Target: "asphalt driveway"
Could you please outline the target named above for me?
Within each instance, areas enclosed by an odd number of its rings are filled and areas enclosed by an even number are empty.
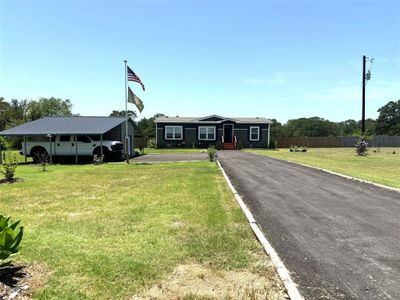
[[[193,161],[207,160],[207,153],[162,153],[160,154],[148,154],[133,158],[130,161],[134,163],[147,163],[168,162],[191,161]]]
[[[237,151],[219,151],[219,159],[228,176],[250,210],[261,228],[291,273],[293,279],[306,299],[400,299],[400,193],[394,192],[313,169],[263,156]]]

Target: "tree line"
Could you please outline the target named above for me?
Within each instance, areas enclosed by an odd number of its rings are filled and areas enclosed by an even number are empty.
[[[339,122],[334,122],[318,117],[311,117],[309,118],[300,118],[288,120],[286,124],[283,124],[274,119],[271,128],[271,141],[274,143],[279,137],[317,137],[340,136],[361,136],[361,120],[358,121],[351,119]],[[366,119],[365,133],[367,136],[382,135],[400,135],[400,100],[387,102],[387,104],[378,109],[379,115],[377,119],[370,118]]]
[[[0,96],[0,131],[8,128],[13,127],[28,121],[32,121],[47,116],[72,116],[72,102],[68,99],[52,98],[41,98],[37,100],[21,100],[13,99],[8,102]],[[287,123],[283,124],[274,119],[271,128],[271,138],[272,144],[278,137],[293,137],[340,136],[361,135],[361,121],[350,119],[340,122],[334,122],[318,117],[313,117],[309,118],[304,118],[290,119]],[[400,100],[387,102],[387,104],[378,109],[379,115],[377,119],[366,119],[366,133],[368,136],[379,135],[400,135]],[[146,142],[150,139],[155,137],[155,125],[154,120],[158,117],[166,115],[159,113],[154,115],[153,117],[137,120],[137,114],[133,111],[128,111],[128,116],[134,120],[136,134],[143,136]],[[125,117],[125,111],[113,110],[109,116],[121,116]],[[14,144],[19,142],[14,140]]]

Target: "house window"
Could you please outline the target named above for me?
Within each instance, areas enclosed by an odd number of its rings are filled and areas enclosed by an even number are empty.
[[[199,134],[198,139],[201,140],[216,140],[216,127],[214,126],[199,126]]]
[[[183,132],[182,126],[166,126],[165,129],[165,139],[168,140],[182,140],[182,130]]]
[[[250,128],[250,141],[259,141],[259,139],[260,127],[252,126]]]

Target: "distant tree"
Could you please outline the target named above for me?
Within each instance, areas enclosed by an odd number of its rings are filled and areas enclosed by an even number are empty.
[[[27,121],[35,120],[42,117],[52,115],[56,116],[65,115],[72,115],[71,109],[72,105],[70,101],[52,97],[53,98],[41,98],[38,100],[23,100],[13,99],[9,102],[4,101],[4,98],[0,97],[0,131],[9,128],[19,125]],[[21,137],[8,138],[8,140],[12,148],[20,148]]]
[[[316,117],[312,117],[310,118],[306,118],[292,119],[287,122],[284,127],[286,135],[292,137],[302,137],[331,136],[338,136],[340,133],[340,129],[338,124],[322,118]]]
[[[153,117],[149,118],[143,118],[140,120],[139,120],[137,124],[138,130],[137,130],[139,134],[144,136],[145,141],[147,144],[148,139],[155,137],[155,124],[154,122],[155,118]]]
[[[162,117],[166,117],[166,115],[162,113],[156,113],[154,116],[154,118]]]
[[[3,97],[0,97],[0,131],[4,130],[6,127],[8,119],[7,118],[7,112],[9,111],[10,105],[9,103],[5,101]]]
[[[26,116],[29,121],[35,120],[47,116],[72,116],[72,104],[69,99],[64,100],[57,98],[52,97],[50,98],[41,98],[37,101],[33,100],[28,103]]]
[[[137,122],[137,132],[142,135],[144,136],[145,142],[146,143],[150,138],[154,138],[155,136],[155,132],[156,128],[154,122],[157,117],[161,117],[166,115],[160,113],[156,113],[153,117],[146,119],[148,118],[143,118]]]
[[[0,112],[3,112],[9,108],[9,103],[5,101],[3,97],[0,97]]]
[[[27,100],[21,100],[13,99],[7,104],[9,105],[3,105],[3,107],[7,107],[5,111],[1,113],[2,118],[6,123],[5,128],[8,128],[16,126],[21,124],[25,122],[26,120],[26,114],[28,102]]]
[[[367,136],[372,136],[376,134],[376,126],[377,120],[371,118],[367,118],[365,121],[365,132]],[[358,122],[360,130],[359,132],[361,133],[361,129],[362,125],[361,124],[361,120]]]
[[[284,136],[284,128],[282,124],[275,119],[272,119],[271,129],[270,134],[270,146],[274,146],[277,139]]]
[[[359,135],[360,133],[360,128],[359,124],[356,120],[350,119],[337,123],[340,129],[340,135],[346,136],[353,135]]]
[[[113,110],[109,116],[112,117],[125,117],[125,110],[119,111],[117,110]],[[135,111],[130,110],[126,111],[128,112],[128,116],[134,120],[137,118],[137,115]]]
[[[400,100],[397,101],[390,101],[385,105],[378,109],[379,115],[376,124],[376,134],[395,135],[400,135]]]

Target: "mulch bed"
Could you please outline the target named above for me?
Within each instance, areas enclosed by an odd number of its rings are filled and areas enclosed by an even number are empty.
[[[10,184],[20,182],[24,180],[21,178],[15,178],[11,180],[4,179],[0,179],[0,185],[3,184]]]
[[[51,272],[46,266],[38,263],[36,263],[25,265],[15,263],[8,266],[0,267],[0,300],[11,299],[30,299],[35,291],[42,289],[45,285]]]
[[[29,276],[25,266],[21,265],[10,265],[12,266],[0,267],[0,299],[17,299],[23,296],[29,288],[29,286],[27,283]]]

